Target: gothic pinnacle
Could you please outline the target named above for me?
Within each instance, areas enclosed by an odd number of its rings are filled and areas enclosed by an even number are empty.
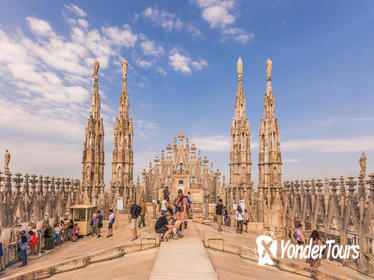
[[[241,57],[239,57],[237,61],[237,68],[238,78],[241,79],[243,70],[243,63]]]
[[[272,91],[271,84],[271,77],[272,65],[272,61],[268,58],[266,62],[266,70],[267,86],[267,90],[266,92],[268,93]]]

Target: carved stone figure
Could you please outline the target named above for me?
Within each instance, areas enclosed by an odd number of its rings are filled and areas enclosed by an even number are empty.
[[[237,62],[237,71],[239,75],[242,75],[243,69],[243,63],[241,58],[240,56]]]
[[[267,81],[271,80],[272,63],[273,62],[269,59],[267,59],[266,64],[267,68],[266,66]]]
[[[122,64],[121,66],[124,76],[127,72],[128,66],[127,60],[125,58],[122,60]]]
[[[5,152],[4,159],[5,157],[4,164],[4,172],[8,173],[9,171],[9,164],[11,157],[10,153],[9,153],[7,149]]]
[[[96,60],[94,64],[94,76],[97,76],[98,75],[99,67],[100,65],[98,60]]]
[[[367,159],[365,154],[363,151],[359,160],[360,168],[360,174],[361,176],[365,176],[366,174],[367,162],[366,164]]]

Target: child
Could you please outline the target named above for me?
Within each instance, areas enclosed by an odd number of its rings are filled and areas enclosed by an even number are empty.
[[[73,242],[76,242],[79,234],[79,228],[77,223],[75,223],[75,226],[74,224],[72,235],[73,233]]]
[[[247,209],[244,209],[243,222],[243,223],[245,227],[245,232],[248,232],[248,213]]]
[[[30,244],[31,250],[31,254],[34,255],[36,254],[36,246],[38,245],[38,241],[36,236],[34,232],[31,229],[29,232],[30,237],[31,235]]]

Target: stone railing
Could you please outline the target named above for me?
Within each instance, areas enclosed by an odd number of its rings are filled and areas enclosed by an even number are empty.
[[[244,199],[249,215],[250,222],[262,222],[265,229],[270,230],[279,236],[285,236],[293,240],[293,234],[298,224],[302,224],[304,232],[308,238],[312,230],[318,230],[323,240],[334,239],[342,245],[360,245],[360,257],[356,260],[351,259],[342,261],[343,264],[367,273],[374,273],[374,173],[367,177],[361,176],[357,177],[351,176],[327,179],[315,179],[284,182],[283,187],[266,187],[255,190],[251,187],[233,187],[228,189],[227,199],[238,203],[239,199]],[[232,213],[232,206],[228,203],[229,213]]]
[[[3,245],[4,255],[2,259],[2,267],[6,266],[13,263],[18,260],[17,253],[17,234],[22,230],[31,230],[36,231],[39,242],[39,253],[44,242],[41,232],[43,221],[48,220],[51,226],[54,226],[54,220],[67,217],[70,208],[73,204],[80,203],[82,199],[82,193],[79,180],[45,176],[30,175],[17,173],[14,175],[8,172],[4,174],[0,171],[0,234]]]

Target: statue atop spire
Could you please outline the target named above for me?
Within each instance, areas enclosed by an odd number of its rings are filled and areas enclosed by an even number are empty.
[[[241,78],[243,70],[243,63],[241,57],[239,57],[237,61],[237,71],[239,78]]]
[[[127,60],[124,58],[122,60],[122,64],[121,66],[123,73],[124,78],[126,75],[127,77],[127,73],[128,65]]]
[[[266,93],[270,93],[272,91],[271,80],[272,63],[272,61],[268,58],[266,62],[266,70],[267,82]]]
[[[94,67],[94,73],[93,75],[96,79],[97,78],[100,65],[98,60],[95,60]]]

